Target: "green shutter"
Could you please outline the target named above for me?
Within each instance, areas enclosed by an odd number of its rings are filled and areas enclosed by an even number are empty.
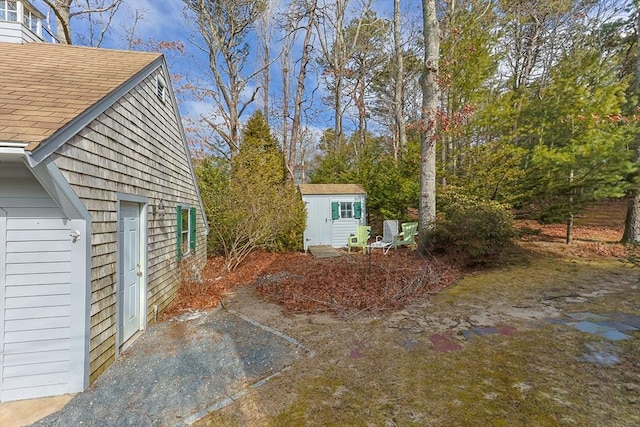
[[[191,207],[189,212],[190,216],[190,220],[189,222],[190,226],[189,235],[190,244],[190,248],[193,253],[195,253],[196,247],[196,209],[195,207]]]
[[[332,220],[335,220],[340,218],[340,215],[339,202],[332,202],[331,204],[332,216]]]
[[[181,261],[182,255],[181,245],[182,243],[182,208],[179,204],[176,208],[177,215],[176,220],[177,229],[176,238],[176,245],[177,259]]]
[[[361,202],[355,202],[354,205],[354,218],[357,219],[361,219],[362,215],[362,206]]]

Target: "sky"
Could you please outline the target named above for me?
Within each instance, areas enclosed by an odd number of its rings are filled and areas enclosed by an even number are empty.
[[[193,21],[186,15],[183,0],[124,0],[111,23],[110,32],[101,47],[120,49],[127,49],[126,34],[131,30],[136,12],[140,13],[142,18],[135,23],[135,35],[144,41],[178,41],[184,44],[184,53],[173,51],[164,52],[171,74],[192,81],[208,77],[208,58],[197,45],[199,35]],[[333,115],[330,107],[324,104],[321,99],[325,94],[322,85],[318,85],[318,73],[311,69],[308,77],[309,99],[313,99],[313,108],[317,111],[310,126],[318,136],[322,129],[333,127]],[[185,118],[198,119],[200,115],[208,115],[213,111],[211,101],[197,100],[192,97],[179,96],[181,115]],[[373,0],[372,7],[381,17],[392,19],[393,0]],[[272,100],[276,100],[278,88],[281,84],[280,62],[276,61],[271,69],[272,92],[276,92],[276,96],[272,96]],[[420,0],[403,0],[403,8],[410,15],[420,14]],[[87,33],[87,19],[79,16],[72,18],[72,27],[76,33]],[[32,4],[46,14],[48,9],[42,0],[31,0]],[[256,101],[242,118],[245,122],[255,108],[260,108],[260,103]],[[276,52],[281,36],[276,32],[273,38],[272,52]],[[346,118],[344,126],[348,132],[355,122]],[[281,9],[285,0],[273,0],[276,4],[276,10]],[[249,66],[258,63],[255,56],[249,60]],[[352,4],[356,5],[362,0],[351,0]],[[254,87],[249,87],[246,92],[251,92]],[[181,83],[174,80],[174,86]],[[296,58],[295,51],[291,57]],[[73,40],[81,40],[79,36]]]

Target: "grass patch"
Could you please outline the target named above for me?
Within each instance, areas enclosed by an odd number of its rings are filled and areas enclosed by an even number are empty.
[[[466,344],[462,350],[454,353],[436,353],[423,349],[417,353],[383,352],[346,365],[338,364],[327,368],[326,372],[297,383],[294,392],[298,398],[263,425],[276,426],[289,425],[328,426],[406,425],[487,426],[632,425],[627,411],[635,409],[629,401],[625,381],[632,381],[616,368],[605,368],[578,361],[585,345],[585,335],[575,332],[557,333],[551,326],[508,337],[498,336],[479,337]],[[635,343],[629,350],[639,350]]]
[[[640,314],[639,271],[613,258],[562,258],[549,253],[524,250],[516,253],[498,268],[470,273],[456,284],[395,314],[370,321],[356,321],[315,324],[305,316],[291,317],[281,324],[287,333],[299,339],[319,354],[315,358],[299,360],[292,369],[203,421],[202,425],[315,426],[368,426],[372,425],[433,426],[578,426],[588,425],[640,426],[640,332],[631,332],[633,339],[611,342],[568,326],[549,324],[544,317],[579,312]],[[458,334],[483,317],[516,328],[517,332],[509,336],[496,335],[476,336],[467,342]],[[621,360],[610,367],[580,361],[590,344],[609,346]],[[436,333],[456,338],[462,349],[446,353],[435,351],[429,337]],[[531,317],[513,315],[519,311],[537,314]],[[248,401],[254,406],[245,409]]]

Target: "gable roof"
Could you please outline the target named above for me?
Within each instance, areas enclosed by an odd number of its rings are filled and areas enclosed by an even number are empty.
[[[299,188],[301,195],[322,195],[345,194],[366,194],[366,192],[362,186],[358,184],[300,184]]]
[[[97,103],[151,65],[162,58],[162,54],[113,50],[44,43],[30,43],[24,44],[0,43],[0,118],[0,142],[15,142],[28,144],[25,150],[32,151],[43,145]]]

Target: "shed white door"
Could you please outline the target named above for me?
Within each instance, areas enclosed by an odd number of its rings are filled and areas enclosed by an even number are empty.
[[[310,246],[327,245],[331,245],[331,225],[332,225],[330,200],[326,197],[314,196],[316,197],[307,197],[305,201],[307,212],[307,224],[304,235],[304,251]]]
[[[140,238],[140,208],[137,203],[121,202],[120,220],[121,240],[120,262],[121,268],[121,290],[120,294],[121,306],[120,322],[121,326],[121,344],[125,342],[141,329],[141,279],[142,273],[141,269]]]

